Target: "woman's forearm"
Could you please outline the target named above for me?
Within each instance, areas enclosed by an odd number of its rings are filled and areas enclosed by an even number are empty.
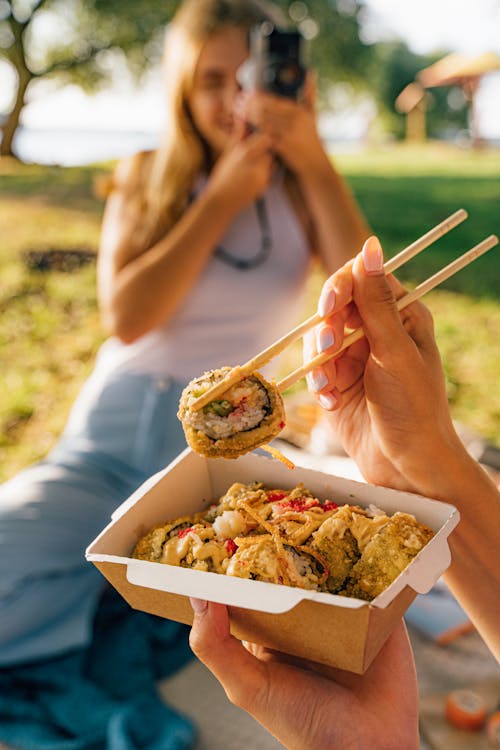
[[[131,342],[169,318],[189,292],[205,265],[214,248],[229,224],[234,214],[231,204],[221,196],[207,188],[189,208],[169,233],[146,252],[133,259],[117,272],[113,286],[113,292],[105,307],[104,318],[109,329],[126,342]]]
[[[332,273],[357,253],[371,232],[349,188],[341,176],[336,171],[324,151],[315,164],[311,164],[297,177],[314,226],[318,251],[327,272]]]
[[[500,493],[483,468],[464,449],[451,452],[440,460],[438,467],[428,467],[426,479],[427,493],[437,499],[449,502],[458,508],[461,518],[460,522],[449,538],[452,560],[450,567],[444,577],[450,588],[467,613],[496,658],[500,660],[500,555],[499,551],[500,507]],[[434,489],[429,492],[429,476],[434,476]]]
[[[500,494],[489,476],[472,458],[468,457],[467,465],[450,466],[453,487],[450,487],[450,500],[460,511],[461,521],[449,539],[452,556],[452,563],[445,576],[445,580],[468,614],[496,658],[500,660],[500,564],[499,541],[500,517]]]

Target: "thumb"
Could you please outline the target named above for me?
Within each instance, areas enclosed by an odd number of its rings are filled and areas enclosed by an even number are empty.
[[[265,665],[247,651],[243,644],[230,634],[229,614],[225,605],[191,599],[194,615],[189,641],[192,650],[221,683],[230,701],[242,707],[249,704],[252,695],[265,694],[266,670]],[[252,709],[258,708],[254,704]]]
[[[353,265],[353,297],[361,317],[364,330],[374,356],[385,356],[392,351],[400,351],[400,347],[407,343],[408,337],[401,320],[394,295],[383,268],[383,253],[378,237],[372,236],[365,241],[361,252],[356,258]]]

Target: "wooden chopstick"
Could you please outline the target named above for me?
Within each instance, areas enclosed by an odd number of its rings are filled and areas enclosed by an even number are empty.
[[[429,231],[384,264],[384,270],[385,274],[391,273],[416,255],[467,218],[468,214],[464,209],[460,209]],[[253,372],[269,362],[291,344],[320,322],[323,317],[316,313],[296,327],[261,352],[242,366],[241,370],[247,374]]]
[[[243,378],[265,365],[308,331],[321,322],[322,318],[319,314],[315,313],[254,357],[244,364],[233,367],[226,377],[203,394],[192,404],[191,408],[196,411],[219,397],[230,387]],[[468,215],[464,209],[459,209],[390,259],[384,265],[385,274],[391,273],[422,251],[466,219]]]
[[[397,309],[401,310],[447,279],[497,245],[499,241],[497,236],[491,235],[420,284],[413,290],[402,297],[397,302]],[[318,354],[306,364],[301,366],[276,384],[280,392],[284,392],[312,370],[331,359],[339,356],[345,349],[364,336],[364,331],[361,326],[345,338],[341,347],[334,354],[324,353]]]

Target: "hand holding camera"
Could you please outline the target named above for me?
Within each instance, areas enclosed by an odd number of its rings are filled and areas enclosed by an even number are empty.
[[[251,129],[267,134],[271,138],[273,150],[293,172],[300,176],[307,168],[324,159],[324,152],[317,132],[314,114],[314,88],[312,74],[305,68],[304,40],[298,31],[282,31],[266,22],[252,31],[250,38],[250,56],[240,70],[238,77],[243,89],[237,115],[246,120]]]
[[[248,137],[244,137],[246,127],[243,122],[239,122],[239,126],[227,147],[217,161],[210,175],[208,190],[222,199],[225,206],[230,208],[232,213],[237,213],[261,195],[267,188],[271,177],[273,166],[272,139],[264,132],[252,132]]]
[[[240,69],[238,76],[243,89],[265,91],[272,94],[294,100],[299,100],[305,80],[306,70],[304,59],[304,39],[298,31],[283,31],[274,26],[269,22],[265,22],[254,28],[250,35],[250,55],[248,59]]]

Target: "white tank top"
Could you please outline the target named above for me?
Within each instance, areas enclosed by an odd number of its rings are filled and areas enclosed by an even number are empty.
[[[207,370],[226,365],[242,364],[285,333],[298,322],[303,311],[305,286],[310,257],[307,239],[286,194],[282,177],[278,172],[273,179],[264,199],[271,239],[271,251],[262,264],[242,270],[213,254],[187,296],[171,318],[163,325],[149,332],[131,344],[125,344],[116,338],[109,339],[101,348],[97,366],[168,377],[181,381],[188,381]],[[234,258],[253,259],[260,250],[262,243],[262,228],[254,202],[235,217],[218,246]],[[197,190],[204,188],[201,182]]]

